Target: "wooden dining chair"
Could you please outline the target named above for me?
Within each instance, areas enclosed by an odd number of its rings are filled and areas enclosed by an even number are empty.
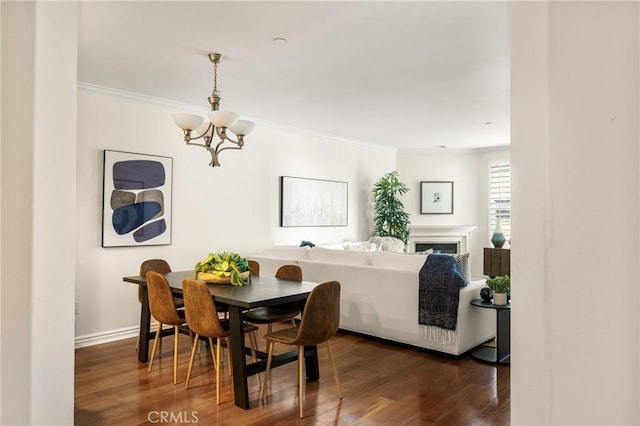
[[[187,323],[195,334],[186,380],[185,389],[188,388],[198,341],[202,337],[207,337],[216,375],[216,403],[220,405],[221,339],[227,339],[226,343],[229,363],[229,370],[231,374],[231,357],[229,340],[229,321],[218,317],[215,301],[207,286],[201,282],[190,279],[183,279],[183,290]],[[252,335],[252,359],[257,362],[255,335]],[[254,326],[245,323],[244,332],[252,334],[258,329]],[[216,351],[214,355],[213,338],[216,338]]]
[[[167,261],[163,259],[149,259],[142,262],[140,266],[139,273],[140,276],[146,276],[146,272],[153,271],[163,274],[172,272],[171,268]],[[174,300],[177,308],[181,308],[183,306],[183,302],[181,298],[174,296]],[[142,305],[142,287],[140,284],[138,287],[138,300]],[[136,352],[139,348],[139,335],[136,344]],[[162,342],[160,339],[160,352],[162,348]]]
[[[258,262],[257,261],[249,260],[248,261],[248,266],[252,276],[259,276],[260,268],[260,266]]]
[[[244,319],[248,322],[254,324],[267,324],[267,333],[271,333],[273,323],[284,321],[291,320],[293,326],[295,326],[294,318],[300,313],[300,307],[297,301],[284,304],[272,306],[260,307],[249,311],[244,314]],[[276,278],[292,281],[302,282],[302,269],[297,265],[284,265],[279,268],[275,274]]]
[[[298,328],[290,328],[273,332],[264,336],[268,343],[268,356],[264,383],[261,398],[264,399],[270,375],[274,344],[278,343],[297,346],[298,354],[299,409],[300,418],[303,418],[304,395],[304,346],[316,346],[322,343],[326,342],[329,358],[331,362],[338,395],[342,400],[342,393],[339,381],[338,374],[330,343],[330,339],[335,335],[338,329],[340,316],[340,283],[336,281],[330,281],[317,286],[311,291],[302,314],[302,319]]]
[[[186,322],[183,310],[178,310],[176,306],[170,286],[166,278],[163,274],[153,271],[148,271],[146,275],[148,291],[149,305],[152,317],[158,322],[158,326],[155,337],[148,371],[151,372],[158,343],[162,333],[163,323],[174,327],[174,385],[177,383],[178,345],[179,327]]]

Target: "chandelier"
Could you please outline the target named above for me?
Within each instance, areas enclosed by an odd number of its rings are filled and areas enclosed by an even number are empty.
[[[217,53],[208,53],[209,59],[214,64],[213,83],[213,90],[211,95],[208,99],[212,110],[208,113],[209,122],[205,122],[204,118],[198,115],[182,113],[174,114],[173,119],[177,126],[183,130],[185,144],[203,147],[211,153],[211,161],[209,165],[213,167],[220,166],[219,156],[222,151],[229,149],[242,149],[245,137],[255,128],[255,123],[247,120],[238,120],[238,114],[230,111],[220,111],[221,92],[217,89],[217,67],[223,55]],[[235,140],[230,134],[235,135]]]

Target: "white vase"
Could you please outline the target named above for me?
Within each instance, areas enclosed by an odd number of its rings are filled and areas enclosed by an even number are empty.
[[[491,239],[491,241],[495,248],[502,248],[505,243],[505,237],[502,229],[501,226],[500,220],[498,219],[493,233]]]
[[[494,291],[493,297],[493,301],[494,305],[506,305],[507,303],[507,293],[495,293]]]

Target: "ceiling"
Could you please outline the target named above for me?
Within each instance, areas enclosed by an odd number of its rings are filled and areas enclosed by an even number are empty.
[[[400,150],[459,149],[474,149],[509,145],[509,27],[507,2],[487,1],[457,2],[453,1],[277,2],[270,1],[198,2],[81,2],[79,46],[79,81],[207,109],[212,88],[212,66],[207,57],[207,52],[216,51],[225,56],[218,70],[218,86],[223,98],[221,109],[232,110],[263,125],[271,123],[318,134],[395,147]],[[278,36],[289,41],[283,45],[272,42]]]

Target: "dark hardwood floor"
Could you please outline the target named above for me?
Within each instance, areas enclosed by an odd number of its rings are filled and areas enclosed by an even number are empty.
[[[189,390],[184,389],[189,356],[189,337],[180,335],[179,384],[172,384],[173,367],[171,338],[165,338],[161,358],[154,363],[154,371],[148,373],[146,364],[138,363],[134,338],[76,350],[75,387],[75,425],[201,424],[206,425],[354,425],[508,425],[510,421],[510,371],[508,366],[493,366],[476,361],[469,356],[457,359],[340,332],[332,341],[344,397],[338,398],[325,345],[319,348],[321,380],[306,384],[305,419],[298,419],[297,375],[296,364],[292,363],[273,370],[268,396],[261,402],[256,377],[250,379],[251,410],[242,410],[234,405],[231,380],[228,374],[222,374],[220,406],[215,405],[215,375],[210,357],[204,350],[197,354]],[[259,343],[263,348],[264,340],[260,338]]]

